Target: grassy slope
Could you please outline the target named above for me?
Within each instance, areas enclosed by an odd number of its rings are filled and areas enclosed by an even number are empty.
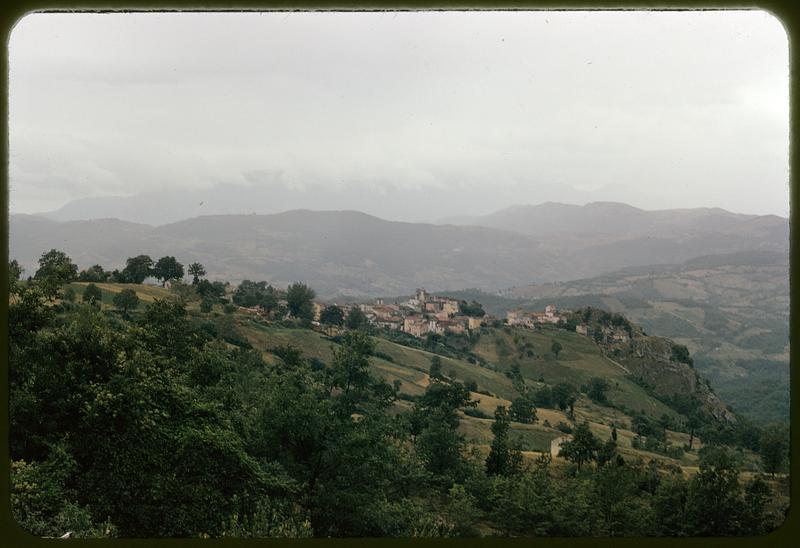
[[[165,298],[170,296],[170,292],[162,287],[138,284],[104,283],[94,283],[101,291],[103,308],[109,307],[113,307],[113,297],[125,289],[134,289],[141,302],[140,306],[152,302],[157,298]],[[75,282],[67,285],[75,291],[77,299],[79,303],[85,289],[89,282]]]
[[[540,332],[517,327],[499,330],[492,330],[491,334],[482,336],[475,352],[485,359],[498,365],[501,371],[506,371],[513,360],[517,360],[524,377],[531,380],[543,378],[546,383],[552,385],[562,382],[569,382],[576,386],[583,384],[593,377],[604,377],[611,386],[607,397],[613,404],[623,405],[632,410],[643,411],[659,418],[663,413],[676,418],[676,413],[664,404],[647,395],[641,387],[626,378],[625,371],[602,355],[598,347],[587,337],[562,330],[543,328]],[[583,401],[581,405],[590,416],[615,418],[620,412]],[[550,350],[554,340],[563,346],[557,360]],[[520,351],[527,344],[532,344],[535,355],[531,357]],[[504,355],[502,349],[509,353]]]
[[[556,329],[531,330],[520,328],[486,330],[475,349],[476,353],[497,367],[497,371],[460,360],[442,357],[443,372],[448,376],[459,381],[475,380],[480,390],[492,392],[493,396],[477,393],[472,394],[479,410],[491,417],[497,405],[508,406],[516,394],[511,382],[505,374],[513,359],[517,360],[527,384],[536,386],[542,377],[549,386],[563,381],[579,386],[595,376],[605,377],[610,383],[609,400],[615,404],[623,404],[631,409],[642,410],[655,417],[665,413],[675,416],[674,411],[650,397],[637,385],[627,380],[624,371],[603,356],[596,345],[586,337]],[[265,359],[271,363],[275,358],[268,350],[277,346],[290,345],[301,349],[306,357],[315,357],[327,363],[332,359],[334,343],[322,334],[310,330],[285,328],[264,324],[247,315],[235,314],[239,329],[254,347],[263,351]],[[421,395],[429,383],[428,371],[433,354],[424,350],[407,347],[376,337],[377,351],[390,357],[391,361],[375,357],[371,360],[377,374],[389,382],[401,380],[401,392],[411,395]],[[668,462],[672,459],[663,456],[632,449],[630,444],[634,434],[628,430],[630,420],[625,414],[614,408],[598,405],[582,395],[575,404],[576,420],[588,420],[592,430],[602,441],[609,437],[612,423],[617,425],[620,453]],[[519,440],[529,459],[538,452],[548,452],[551,440],[565,434],[554,428],[559,422],[569,423],[566,416],[558,410],[540,408],[537,412],[539,421],[532,425],[512,423],[512,437]],[[98,283],[103,295],[103,308],[111,308],[114,295],[126,288],[134,289],[144,305],[158,298],[170,297],[170,292],[160,287],[141,285]],[[487,452],[492,439],[490,427],[492,420],[463,415],[459,428],[480,451]],[[696,452],[685,454],[680,464],[690,471],[697,460]],[[686,434],[668,431],[668,437],[675,445],[689,442]],[[557,360],[549,351],[553,340],[559,341],[563,348]],[[532,343],[535,354],[532,358],[518,352],[518,347]],[[73,283],[79,301],[87,283]],[[497,351],[504,346],[511,351],[506,355]],[[400,405],[410,408],[410,403],[402,401]],[[196,303],[189,303],[189,309],[196,309]],[[546,419],[552,427],[543,426]],[[696,440],[696,448],[701,446],[700,440]]]
[[[655,416],[665,413],[675,415],[674,411],[648,396],[641,388],[626,379],[622,370],[601,355],[597,347],[585,337],[555,330],[539,333],[522,329],[513,329],[510,334],[494,329],[481,338],[476,350],[479,355],[498,365],[498,371],[442,356],[443,372],[458,381],[475,380],[481,390],[492,392],[495,396],[473,393],[473,399],[478,401],[477,409],[491,417],[497,405],[507,406],[516,394],[509,379],[503,373],[511,357],[499,358],[494,351],[493,336],[502,336],[512,343],[516,334],[521,344],[530,340],[538,349],[548,347],[554,337],[565,347],[557,360],[548,355],[520,360],[527,384],[536,385],[539,374],[543,374],[548,385],[563,381],[580,384],[593,376],[603,376],[613,383],[608,396],[613,403],[624,403],[632,409],[642,409]],[[389,382],[399,379],[402,383],[399,391],[412,395],[422,394],[429,382],[427,373],[433,353],[404,346],[376,337],[377,350],[391,357],[393,361],[373,357],[372,362],[376,373]],[[291,345],[302,349],[305,356],[319,358],[327,363],[332,357],[333,342],[320,333],[303,329],[289,329],[264,325],[247,317],[239,316],[240,329],[255,347],[265,351],[276,346]],[[576,403],[575,413],[578,420],[588,420],[592,431],[602,440],[610,438],[611,424],[617,424],[619,449],[623,454],[664,461],[672,460],[664,456],[632,449],[633,432],[629,431],[630,419],[619,410],[595,404],[582,395]],[[557,410],[540,408],[537,412],[539,421],[532,425],[512,423],[512,437],[520,441],[524,450],[530,452],[549,452],[551,439],[565,435],[554,427],[560,422],[570,423],[563,412]],[[481,451],[487,451],[492,439],[491,428],[492,420],[463,415],[459,429]],[[682,445],[688,442],[687,434],[668,431],[668,437],[673,443]],[[694,452],[686,454],[679,464],[691,467],[698,459]],[[694,446],[698,448],[703,444],[697,439]],[[401,402],[403,406],[410,407],[409,402]],[[552,427],[543,426],[546,419]]]

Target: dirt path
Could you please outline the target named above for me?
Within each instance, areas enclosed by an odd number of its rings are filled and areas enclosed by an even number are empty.
[[[604,357],[609,361],[617,366],[623,370],[627,373],[630,374],[630,370],[618,362],[610,358],[606,355],[604,353]]]

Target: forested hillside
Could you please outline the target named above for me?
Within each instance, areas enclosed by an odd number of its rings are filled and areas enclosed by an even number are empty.
[[[170,290],[131,282],[76,282],[77,269],[66,255],[45,253],[34,276],[25,282],[12,262],[10,293],[10,434],[12,465],[12,512],[24,529],[41,536],[187,537],[467,536],[760,535],[781,523],[788,504],[787,432],[776,428],[760,429],[721,409],[693,371],[689,352],[674,342],[645,335],[624,317],[586,309],[574,311],[596,330],[608,325],[630,330],[629,347],[576,333],[570,325],[530,329],[492,323],[469,335],[420,338],[364,326],[354,329],[314,326],[308,305],[315,293],[303,283],[272,291],[288,308],[268,318],[255,316],[233,304],[240,298],[205,280],[202,265],[191,265],[195,283],[172,282]],[[664,373],[694,379],[693,388],[669,391],[655,382]],[[178,277],[173,257],[165,257],[152,268],[164,281]],[[136,272],[135,261],[118,278]]]

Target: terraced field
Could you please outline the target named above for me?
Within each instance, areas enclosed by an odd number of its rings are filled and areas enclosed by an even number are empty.
[[[443,374],[460,382],[475,381],[480,391],[492,394],[473,392],[472,397],[477,403],[476,409],[491,418],[497,406],[509,406],[516,393],[511,381],[505,374],[512,360],[517,360],[528,386],[540,386],[566,382],[579,386],[595,376],[606,378],[611,386],[608,393],[609,401],[615,405],[624,404],[628,409],[643,410],[654,418],[666,414],[677,418],[677,413],[659,401],[651,397],[639,386],[628,379],[621,368],[603,355],[598,347],[588,338],[556,329],[537,332],[521,328],[486,330],[473,351],[489,363],[485,367],[462,360],[441,356]],[[375,373],[389,382],[400,381],[400,392],[412,396],[421,396],[430,382],[428,374],[433,353],[375,337],[377,356],[370,359]],[[697,461],[697,451],[703,442],[695,437],[692,452],[686,452],[680,460],[633,448],[631,443],[635,435],[630,429],[630,417],[615,407],[598,405],[582,394],[575,403],[576,421],[588,421],[592,431],[601,441],[610,438],[612,425],[617,427],[619,451],[624,455],[669,462],[686,467],[690,471]],[[271,326],[248,317],[237,315],[239,328],[253,346],[262,350],[267,357],[272,357],[268,350],[277,346],[291,345],[302,350],[304,355],[328,362],[332,359],[335,343],[323,334],[307,329],[293,329]],[[556,409],[538,408],[536,424],[512,423],[511,439],[518,440],[527,460],[541,453],[549,453],[551,440],[566,435],[555,427],[560,423],[570,424],[566,414]],[[491,425],[494,419],[471,416],[462,413],[459,429],[479,452],[488,452],[492,440]],[[667,430],[667,439],[676,446],[688,444],[688,434]],[[500,337],[515,353],[500,356],[495,341]],[[549,350],[553,340],[557,340],[564,346],[557,360]],[[529,342],[536,350],[533,357],[515,351],[519,347],[524,347]],[[413,404],[400,400],[399,406],[407,410]]]

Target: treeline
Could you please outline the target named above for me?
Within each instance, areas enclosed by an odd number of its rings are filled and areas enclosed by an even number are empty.
[[[439,374],[405,412],[396,407],[400,383],[389,384],[371,374],[370,359],[375,353],[373,340],[361,331],[349,331],[337,339],[330,364],[306,358],[299,348],[275,347],[275,363],[267,364],[258,350],[229,345],[205,327],[206,315],[189,312],[180,300],[157,300],[129,319],[91,306],[52,307],[54,281],[42,277],[10,286],[10,393],[11,511],[22,527],[38,536],[59,536],[68,531],[79,537],[309,537],[350,536],[445,537],[456,536],[757,535],[771,530],[782,521],[784,509],[775,496],[774,481],[758,475],[743,479],[733,453],[721,446],[702,450],[699,473],[687,480],[678,468],[668,471],[618,453],[615,439],[598,440],[585,424],[578,424],[561,450],[569,465],[555,467],[547,456],[527,463],[509,434],[512,411],[498,406],[492,426],[493,440],[488,455],[469,445],[458,429],[461,412],[475,408],[468,387]],[[569,406],[572,394],[556,393],[551,399]]]

